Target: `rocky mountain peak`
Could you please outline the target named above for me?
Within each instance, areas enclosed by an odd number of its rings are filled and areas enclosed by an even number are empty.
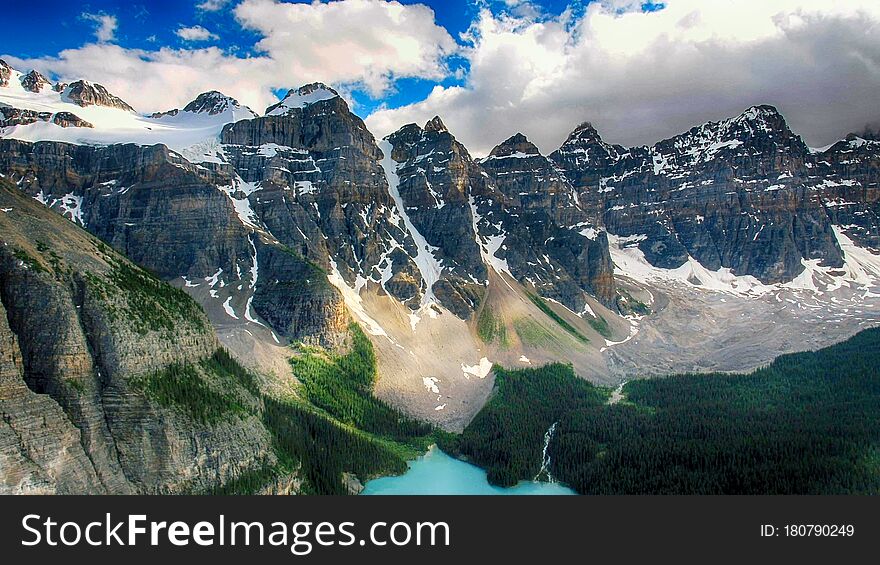
[[[424,131],[429,132],[448,132],[448,130],[443,122],[439,116],[434,116],[431,120],[427,122],[424,128]]]
[[[750,137],[771,136],[775,134],[786,136],[792,135],[785,119],[778,109],[770,105],[758,105],[749,108],[735,118],[723,121],[719,124],[731,137],[735,136],[744,141]]]
[[[20,81],[24,89],[34,93],[40,93],[44,87],[50,85],[51,83],[47,77],[35,70],[32,70],[21,77]]]
[[[873,141],[880,141],[880,126],[876,126],[868,125],[859,133],[853,133],[846,137],[848,140],[850,136],[855,137],[859,137],[866,140]]]
[[[397,152],[405,152],[420,141],[425,131],[417,124],[411,123],[403,126],[395,132],[389,135],[385,138]],[[401,161],[407,158],[400,155],[400,159],[395,159]]]
[[[189,112],[198,114],[205,113],[212,115],[217,115],[222,113],[231,108],[237,109],[242,107],[237,100],[218,91],[214,90],[200,94],[183,108],[183,112]]]
[[[601,137],[599,133],[591,122],[585,121],[575,128],[569,136],[566,143],[570,143],[576,141],[585,142],[583,141],[597,143],[602,141]]]
[[[79,80],[69,84],[62,94],[63,98],[68,101],[83,107],[92,105],[109,107],[134,112],[133,108],[120,98],[112,94],[102,85],[83,80]]]
[[[589,171],[597,169],[607,169],[628,156],[630,152],[625,148],[619,145],[612,145],[605,142],[591,122],[587,121],[582,123],[574,129],[559,149],[551,154],[550,158],[565,170],[572,179],[577,179]]]
[[[791,131],[784,118],[775,107],[767,105],[751,107],[735,117],[715,122],[707,122],[684,133],[660,142],[649,148],[650,158],[653,162],[654,174],[678,177],[683,174],[693,174],[695,170],[713,167],[715,163],[724,162],[731,164],[746,162],[753,163],[759,156],[769,166],[785,168],[790,160],[801,162],[810,151],[802,139]]]
[[[11,68],[4,60],[0,59],[0,87],[4,87],[8,86],[8,82],[11,75]]]
[[[517,133],[494,148],[490,153],[490,157],[505,157],[515,155],[540,155],[540,150],[521,133]]]
[[[265,115],[284,115],[295,109],[302,109],[313,104],[327,100],[339,98],[339,93],[334,89],[321,82],[315,82],[300,87],[296,89],[291,89],[279,103],[269,106],[266,110]]]

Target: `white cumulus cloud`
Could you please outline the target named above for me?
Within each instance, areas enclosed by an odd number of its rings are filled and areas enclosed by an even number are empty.
[[[115,36],[115,32],[118,26],[118,22],[116,16],[103,13],[83,13],[80,17],[84,20],[92,22],[95,26],[94,36],[100,42],[109,42],[114,40]]]
[[[195,5],[198,10],[209,12],[214,12],[219,11],[226,7],[229,4],[230,0],[206,0]]]
[[[243,26],[262,35],[256,47],[277,62],[286,76],[306,77],[327,82],[357,82],[365,86],[371,94],[378,96],[387,90],[395,78],[412,77],[441,80],[448,72],[444,62],[447,55],[456,50],[457,44],[445,29],[436,24],[433,11],[424,5],[408,5],[380,0],[351,0],[305,4],[284,3],[273,0],[246,0],[235,8],[236,17]]]
[[[176,35],[185,41],[189,41],[193,42],[198,41],[205,41],[214,39],[218,39],[218,36],[207,29],[200,25],[189,26],[189,27],[181,25],[175,32]]]

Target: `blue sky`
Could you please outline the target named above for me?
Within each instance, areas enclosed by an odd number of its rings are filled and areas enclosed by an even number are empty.
[[[255,46],[261,35],[243,28],[237,21],[232,10],[236,2],[229,0],[221,10],[209,11],[197,8],[201,0],[183,1],[89,1],[81,4],[67,0],[32,0],[25,3],[16,2],[4,10],[4,37],[0,51],[26,59],[45,57],[95,41],[96,28],[100,26],[99,16],[115,17],[112,43],[132,49],[155,50],[164,47],[183,49],[216,46],[236,56],[260,55]],[[379,97],[355,88],[346,93],[356,102],[359,113],[366,115],[381,105],[392,107],[402,106],[424,99],[436,85],[449,86],[462,83],[467,69],[467,60],[452,57],[448,60],[452,73],[441,81],[405,77],[397,80],[394,87]],[[476,18],[481,5],[488,5],[500,13],[513,10],[505,1],[477,2],[473,0],[400,0],[401,4],[410,5],[425,4],[434,11],[436,22],[458,40]],[[573,4],[570,0],[541,0],[528,2],[549,17],[560,13]],[[201,26],[215,36],[206,41],[186,41],[175,33],[182,27]],[[34,33],[34,14],[40,14],[40,33]],[[274,91],[282,97],[287,88],[300,85],[287,85]],[[293,1],[288,3],[310,4],[311,0]]]
[[[875,0],[662,0],[328,0],[304,2],[285,0],[68,1],[34,0],[5,4],[0,56],[23,72],[33,68],[60,80],[88,79],[102,84],[143,113],[181,107],[201,92],[217,89],[261,112],[288,89],[319,80],[337,88],[376,135],[382,137],[408,122],[424,123],[436,114],[477,155],[487,153],[497,142],[522,131],[546,153],[555,149],[578,123],[591,120],[607,141],[629,145],[652,143],[706,121],[731,117],[756,104],[774,104],[811,146],[821,146],[880,121],[875,95],[880,87],[880,3]]]

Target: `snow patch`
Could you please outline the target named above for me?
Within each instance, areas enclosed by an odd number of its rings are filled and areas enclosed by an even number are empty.
[[[441,381],[434,377],[425,377],[422,379],[425,387],[431,392],[435,394],[440,394],[439,387],[436,385]]]
[[[475,376],[481,379],[485,378],[491,371],[493,364],[486,357],[482,357],[477,365],[469,366],[462,363],[461,368],[464,374],[465,378],[469,378],[469,375]]]
[[[433,286],[440,278],[443,268],[441,261],[437,260],[434,253],[438,248],[431,246],[413,224],[407,213],[406,207],[399,192],[399,178],[397,170],[398,165],[391,157],[393,146],[389,141],[384,140],[379,144],[384,156],[381,165],[385,173],[390,194],[395,204],[397,212],[402,220],[407,231],[412,238],[416,245],[417,253],[413,259],[427,288],[421,297],[420,310],[431,312],[431,306],[438,303],[433,291]]]
[[[328,281],[342,293],[346,305],[349,309],[362,323],[366,325],[367,332],[375,336],[384,336],[390,338],[381,325],[366,313],[359,292],[360,288],[356,289],[349,286],[344,279],[338,269],[337,263],[329,256],[329,261],[331,269],[328,275]]]
[[[232,298],[230,295],[222,305],[225,311],[228,315],[234,319],[238,320],[239,319],[231,305]]]

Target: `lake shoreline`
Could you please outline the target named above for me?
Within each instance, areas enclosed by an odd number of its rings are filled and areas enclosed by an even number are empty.
[[[574,491],[559,483],[523,481],[515,486],[507,488],[488,484],[485,470],[471,463],[455,458],[445,453],[437,445],[431,445],[425,454],[408,463],[409,469],[404,475],[383,477],[367,481],[361,494],[366,496],[375,495],[576,495]]]

